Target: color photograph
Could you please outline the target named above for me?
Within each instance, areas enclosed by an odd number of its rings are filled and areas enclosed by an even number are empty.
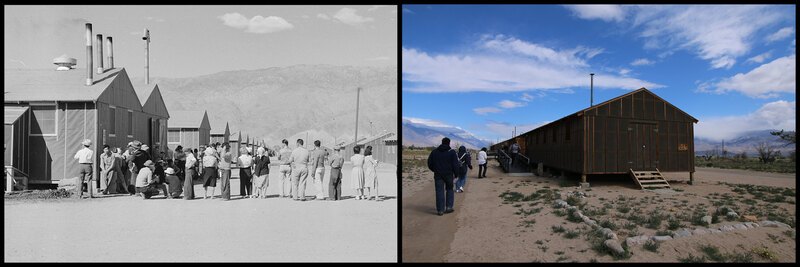
[[[402,165],[402,262],[796,262],[796,46],[796,5],[413,5],[402,5]]]

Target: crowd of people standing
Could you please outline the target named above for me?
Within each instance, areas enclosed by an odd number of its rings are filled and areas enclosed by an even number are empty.
[[[161,193],[167,198],[195,199],[194,185],[197,180],[202,184],[204,190],[203,199],[214,199],[218,181],[220,189],[220,199],[231,200],[230,185],[232,168],[239,168],[240,192],[242,198],[267,198],[267,189],[269,185],[270,157],[268,148],[260,146],[252,146],[242,147],[239,152],[240,156],[234,157],[227,142],[203,145],[196,149],[177,146],[174,151],[153,153],[145,143],[135,140],[128,143],[127,149],[113,148],[108,145],[103,145],[103,152],[100,156],[100,194],[128,194],[148,199]],[[284,139],[281,148],[277,154],[281,185],[279,198],[291,198],[297,201],[306,201],[305,191],[307,180],[312,181],[316,190],[315,200],[341,200],[342,170],[344,159],[340,154],[342,147],[336,146],[332,155],[321,147],[321,142],[316,140],[312,149],[305,149],[303,139],[298,139],[294,149],[290,149],[288,140]],[[366,147],[362,156],[360,147],[356,146],[353,155],[350,159],[353,164],[350,180],[353,188],[357,193],[354,198],[358,200],[382,200],[378,193],[377,169],[379,161],[373,158],[371,145]],[[89,186],[94,177],[92,165],[94,152],[90,148],[92,140],[86,139],[82,143],[85,147],[76,153],[75,158],[81,166],[79,184],[84,182]],[[326,166],[331,167],[327,198],[325,195],[323,182]],[[93,197],[93,189],[90,185],[87,190],[89,197]],[[78,195],[83,198],[83,189],[78,185]]]

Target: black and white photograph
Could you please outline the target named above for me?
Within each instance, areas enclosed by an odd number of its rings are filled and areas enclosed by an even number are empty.
[[[398,262],[398,113],[398,5],[231,6],[161,6],[45,5],[41,6],[4,6],[4,262]]]

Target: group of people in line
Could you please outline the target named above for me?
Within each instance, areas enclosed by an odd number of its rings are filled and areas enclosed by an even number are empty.
[[[441,216],[444,214],[454,212],[454,193],[461,193],[465,192],[466,181],[468,172],[473,169],[471,156],[464,145],[459,147],[457,151],[450,147],[450,138],[444,137],[440,145],[432,151],[428,158],[428,167],[434,174],[437,215]],[[487,165],[487,150],[484,146],[478,153],[477,160],[479,167],[478,174],[478,178],[485,178]]]
[[[204,189],[203,199],[214,199],[215,191],[219,179],[222,200],[230,200],[230,182],[232,166],[236,165],[239,170],[241,198],[267,198],[267,189],[269,185],[270,160],[268,147],[255,146],[256,154],[253,156],[253,147],[241,147],[238,158],[233,156],[228,143],[202,145],[197,149],[178,147],[167,156],[162,152],[154,159],[147,145],[136,140],[129,143],[125,151],[105,145],[100,156],[100,193],[105,194],[126,194],[135,195],[147,199],[162,192],[166,198],[173,198],[194,199],[194,185],[196,180],[200,180]],[[289,149],[289,143],[285,138],[282,142],[282,148],[278,151],[279,175],[281,183],[280,198],[291,198],[297,201],[306,201],[305,190],[309,175],[316,188],[315,200],[341,200],[344,158],[339,154],[343,147],[335,146],[333,156],[321,147],[321,142],[316,140],[311,150],[304,148],[302,139],[298,139],[294,149]],[[352,163],[351,181],[352,189],[356,190],[355,200],[383,200],[378,193],[377,169],[379,162],[372,155],[372,146],[367,146],[362,156],[360,147],[354,146],[354,155],[349,159]],[[77,190],[79,197],[83,198],[82,182],[91,185],[93,168],[94,152],[90,149],[92,140],[86,139],[82,143],[85,147],[76,153],[75,158],[81,166]],[[328,189],[328,197],[325,197],[322,184],[326,166],[331,168]],[[93,189],[89,185],[88,197],[93,198]]]

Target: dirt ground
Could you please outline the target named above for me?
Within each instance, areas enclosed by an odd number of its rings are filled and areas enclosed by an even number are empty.
[[[37,201],[4,201],[4,261],[11,262],[42,261],[62,262],[129,261],[222,262],[303,261],[313,262],[362,261],[397,262],[397,191],[396,166],[386,164],[379,168],[380,194],[388,199],[381,202],[351,199],[355,191],[350,188],[349,163],[344,167],[343,201],[313,201],[299,202],[276,197],[280,189],[277,168],[271,169],[267,199],[243,199],[239,197],[239,179],[231,179],[232,201],[195,199],[191,201],[164,199],[163,194],[149,200],[123,195],[110,196],[97,199],[72,199]],[[316,191],[310,182],[305,195],[312,196]],[[195,196],[202,196],[202,185],[195,185]],[[221,194],[218,187],[215,195]]]
[[[750,253],[754,262],[776,261],[791,262],[796,260],[794,230],[762,227],[748,230],[739,230],[720,234],[693,236],[663,242],[655,252],[645,250],[641,245],[628,248],[632,255],[626,259],[615,259],[610,255],[594,251],[587,237],[591,231],[585,224],[567,221],[566,216],[554,214],[555,209],[544,201],[506,202],[499,196],[505,192],[516,192],[527,195],[540,190],[559,190],[563,196],[570,191],[580,191],[588,195],[583,206],[599,214],[586,215],[599,222],[604,221],[614,224],[621,241],[630,236],[669,231],[666,217],[679,219],[681,228],[698,228],[691,221],[693,210],[705,210],[711,215],[721,205],[733,207],[738,213],[758,215],[758,220],[767,220],[767,215],[795,221],[795,175],[699,168],[695,174],[695,185],[687,185],[688,173],[669,173],[665,175],[676,192],[662,193],[639,190],[629,177],[588,179],[592,187],[576,190],[577,178],[513,177],[503,174],[495,161],[491,161],[487,179],[476,179],[477,169],[470,171],[465,193],[456,194],[455,213],[439,216],[435,215],[432,175],[421,167],[403,170],[403,228],[402,237],[404,262],[640,262],[684,262],[689,256],[700,257],[705,255],[699,247],[709,245],[728,255],[744,255],[759,247],[765,247],[774,257],[771,261]],[[791,189],[791,195],[782,202],[764,201],[738,187],[749,184]],[[646,219],[656,211],[663,213],[665,218],[659,225],[651,228],[628,221],[632,214],[640,214]],[[559,226],[576,235],[570,239],[563,233],[557,233],[552,229]],[[734,223],[723,217],[709,227]],[[765,199],[774,196],[766,193]],[[624,214],[619,210],[628,209]]]

